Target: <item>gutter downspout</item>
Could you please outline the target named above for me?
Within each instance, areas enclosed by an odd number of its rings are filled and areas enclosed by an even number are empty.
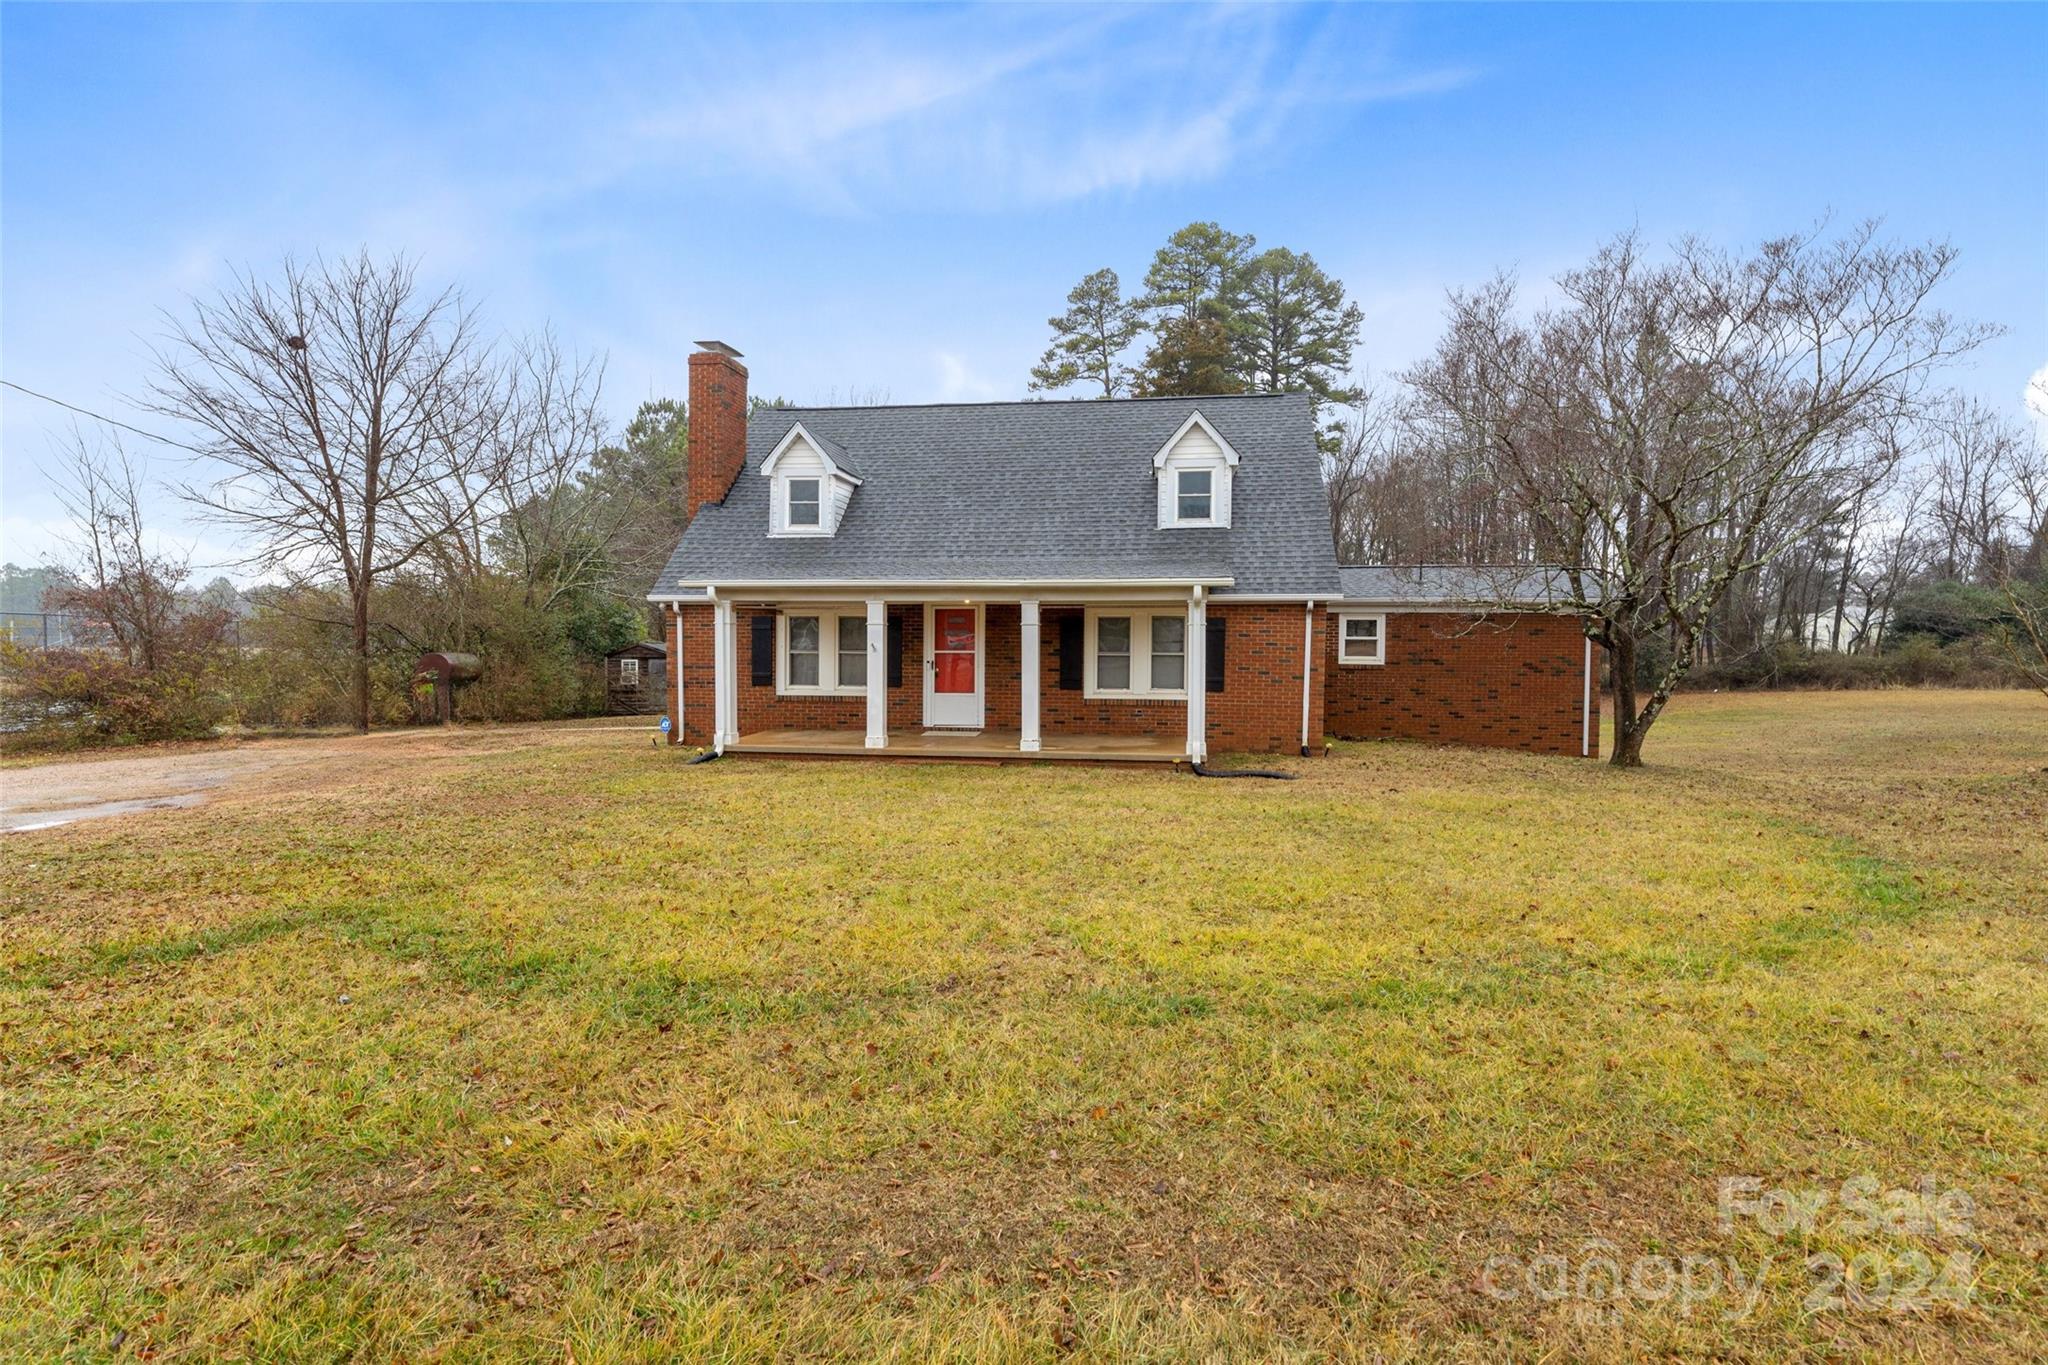
[[[1582,757],[1592,757],[1592,730],[1591,711],[1593,661],[1592,657],[1593,641],[1587,636],[1585,643],[1584,679],[1582,705]]]
[[[1302,699],[1301,756],[1308,757],[1311,698],[1311,681],[1313,670],[1313,631],[1315,603],[1312,598],[1305,603],[1304,657],[1304,669]]]

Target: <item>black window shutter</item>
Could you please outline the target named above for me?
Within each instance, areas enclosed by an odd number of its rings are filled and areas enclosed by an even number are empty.
[[[752,686],[772,686],[774,681],[776,623],[774,615],[760,614],[750,618],[751,641],[750,646],[750,674]]]
[[[901,616],[892,614],[887,619],[887,687],[894,689],[903,686],[903,620]]]
[[[1210,618],[1206,621],[1205,658],[1205,690],[1209,692],[1223,692],[1224,686],[1226,651],[1226,621],[1220,618]]]
[[[1058,653],[1058,689],[1065,691],[1083,690],[1083,633],[1084,619],[1079,615],[1069,615],[1059,618]]]

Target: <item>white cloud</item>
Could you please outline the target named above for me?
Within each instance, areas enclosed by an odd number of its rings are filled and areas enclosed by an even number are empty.
[[[763,50],[725,33],[726,60],[703,67],[685,95],[627,120],[625,145],[610,148],[613,176],[631,175],[643,162],[777,183],[815,209],[857,214],[893,200],[982,208],[1062,202],[1102,193],[1211,179],[1242,158],[1279,142],[1295,122],[1319,109],[1443,94],[1475,78],[1467,67],[1397,71],[1383,41],[1359,41],[1350,30],[1377,17],[1340,16],[1346,34],[1304,42],[1277,6],[1207,11],[1143,10],[1094,12],[1076,21],[1055,10],[985,11],[863,28],[835,44],[808,33],[800,48]]]
[[[1005,396],[1006,390],[973,370],[965,359],[952,352],[940,351],[934,353],[933,358],[939,377],[939,393],[941,401],[981,401]]]

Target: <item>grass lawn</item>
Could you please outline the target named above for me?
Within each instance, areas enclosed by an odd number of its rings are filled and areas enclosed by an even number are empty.
[[[12,835],[0,847],[0,1357],[702,1359],[1637,1355],[2041,1357],[2048,1331],[2048,706],[2037,695],[1927,692],[1684,698],[1649,740],[1650,770],[1407,745],[1345,745],[1290,784],[1086,769],[729,762],[688,768],[636,737],[481,732],[444,745],[363,744],[362,760],[222,794],[208,806]],[[1939,1226],[1861,1227],[1838,1196],[1848,1179],[1966,1193]],[[1805,1231],[1718,1216],[1722,1178],[1831,1198]],[[1852,1282],[1829,1307],[1832,1255]]]

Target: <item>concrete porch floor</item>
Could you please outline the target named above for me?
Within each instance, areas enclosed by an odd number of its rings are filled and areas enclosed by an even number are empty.
[[[985,730],[976,734],[891,731],[887,749],[867,749],[861,731],[784,729],[745,734],[726,747],[727,754],[923,760],[1010,761],[1073,761],[1103,763],[1185,763],[1187,749],[1183,739],[1147,736],[1043,735],[1039,753],[1019,751],[1020,732],[1013,730]]]

